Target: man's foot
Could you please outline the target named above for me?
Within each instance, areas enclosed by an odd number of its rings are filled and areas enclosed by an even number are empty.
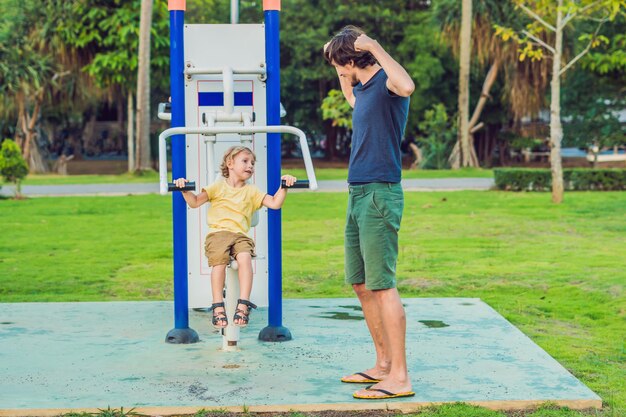
[[[412,390],[410,382],[402,383],[395,382],[388,379],[377,384],[373,385],[361,390],[356,391],[353,395],[354,398],[363,399],[382,399],[406,397],[414,396],[415,394]]]
[[[363,372],[358,372],[354,374],[342,377],[340,382],[349,383],[376,383],[380,382],[386,378],[389,373],[377,368],[372,368]]]

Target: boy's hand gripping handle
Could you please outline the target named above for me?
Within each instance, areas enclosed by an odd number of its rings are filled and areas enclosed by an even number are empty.
[[[173,183],[168,183],[168,190],[169,192],[180,191],[195,191],[196,189],[196,183],[194,182],[187,182],[184,187],[178,187]]]
[[[286,181],[285,180],[281,180],[281,188],[309,188],[309,181],[307,180],[297,180],[293,185],[289,186],[286,185]]]

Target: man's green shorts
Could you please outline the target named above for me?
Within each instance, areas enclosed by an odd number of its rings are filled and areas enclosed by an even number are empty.
[[[361,185],[350,185],[345,234],[345,263],[346,283],[351,284],[364,284],[368,290],[378,290],[396,287],[396,265],[398,254],[398,237],[404,204],[404,198],[401,183],[369,183]]]

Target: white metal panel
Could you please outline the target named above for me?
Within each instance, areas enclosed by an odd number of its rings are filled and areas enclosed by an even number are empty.
[[[185,25],[185,62],[197,68],[222,68],[227,65],[233,69],[259,67],[264,61],[264,25]],[[198,209],[187,209],[189,289],[189,308],[209,307],[212,302],[209,267],[204,252],[204,240],[208,231],[207,218],[207,204]],[[200,135],[186,135],[187,178],[196,181],[198,191],[209,183],[209,169],[218,170],[223,155],[227,148],[241,143],[239,134],[218,135],[215,147],[215,161],[207,161],[207,137]],[[222,75],[193,75],[185,84],[185,106],[186,126],[202,126],[202,112],[223,111],[224,107],[216,104],[214,100],[223,92]],[[251,301],[260,306],[267,306],[267,208],[262,208],[258,225],[250,230],[250,235],[255,241],[258,258],[253,261],[254,281]],[[258,75],[235,74],[234,79],[234,93],[252,94],[252,105],[235,105],[234,112],[254,112],[256,117],[255,125],[266,125],[266,100],[265,83],[260,80]],[[255,134],[252,146],[257,158],[255,174],[251,181],[263,191],[267,191],[266,134]],[[238,122],[216,123],[216,126],[237,126]]]

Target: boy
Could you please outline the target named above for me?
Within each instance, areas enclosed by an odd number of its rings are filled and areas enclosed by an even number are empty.
[[[212,268],[211,281],[213,303],[211,307],[213,313],[212,322],[213,326],[220,329],[226,327],[228,323],[223,298],[223,292],[225,281],[225,272],[231,256],[239,263],[238,273],[240,286],[240,294],[233,322],[236,326],[245,327],[249,321],[250,310],[257,307],[249,301],[253,281],[252,259],[255,255],[255,243],[247,234],[250,228],[253,213],[263,206],[277,210],[281,208],[286,197],[287,189],[282,187],[272,196],[262,192],[255,186],[246,182],[254,175],[255,155],[249,148],[242,146],[233,146],[225,152],[220,168],[223,178],[203,188],[199,194],[183,190],[182,194],[189,207],[196,208],[207,202],[212,203],[206,216],[210,228],[205,241],[205,251],[209,264]],[[287,187],[292,186],[297,179],[290,175],[283,175],[281,179],[285,180]],[[182,188],[188,180],[180,178],[173,181],[177,187]]]

